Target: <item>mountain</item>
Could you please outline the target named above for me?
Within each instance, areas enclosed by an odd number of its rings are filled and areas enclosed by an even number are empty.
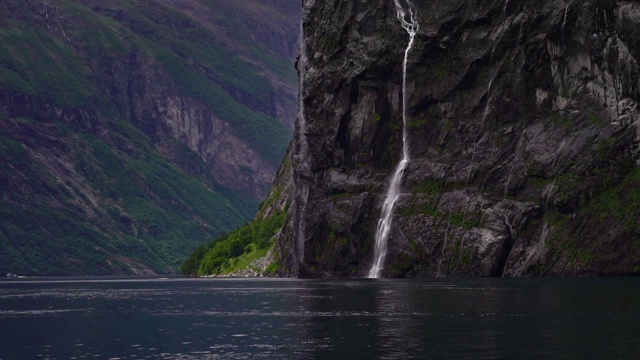
[[[385,1],[329,0],[305,2],[303,13],[303,45],[298,65],[302,79],[300,113],[290,154],[291,175],[273,187],[288,186],[290,205],[282,230],[274,234],[271,272],[283,276],[367,276],[373,264],[377,229],[390,180],[403,156],[403,115],[406,111],[408,156],[391,222],[387,251],[381,276],[510,276],[639,274],[640,270],[640,134],[639,127],[640,33],[635,25],[640,21],[639,2],[586,0],[496,1]],[[406,13],[402,20],[409,21],[411,7],[417,12],[418,29],[413,46],[407,50],[410,36],[399,21],[397,5]],[[403,66],[406,51],[407,84],[403,92]]]
[[[299,38],[300,4],[286,0],[224,0],[72,1],[0,1],[0,273],[10,272],[25,275],[133,274],[172,273],[188,253],[210,239],[230,231],[251,218],[267,192],[290,139],[296,112],[297,79],[293,63]]]

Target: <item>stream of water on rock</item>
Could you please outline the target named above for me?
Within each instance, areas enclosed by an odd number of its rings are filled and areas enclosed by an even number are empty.
[[[402,0],[394,0],[395,2],[397,16],[402,26],[407,32],[410,38],[409,43],[405,51],[403,65],[402,96],[403,136],[403,153],[401,161],[398,164],[391,179],[376,231],[375,242],[374,261],[368,275],[369,278],[379,278],[384,267],[384,262],[387,251],[387,243],[392,224],[394,209],[396,203],[401,193],[401,182],[404,172],[409,161],[408,139],[407,128],[407,97],[406,93],[407,71],[408,56],[414,44],[415,37],[419,29],[419,24],[417,20],[417,11],[414,6],[410,1],[406,0],[406,8],[401,5]]]

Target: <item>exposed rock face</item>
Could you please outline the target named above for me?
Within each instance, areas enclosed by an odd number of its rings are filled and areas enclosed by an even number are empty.
[[[228,121],[217,116],[206,105],[181,91],[170,82],[157,81],[169,76],[160,64],[150,59],[134,53],[125,64],[110,63],[105,77],[100,82],[111,87],[112,100],[122,112],[124,118],[138,127],[151,137],[164,155],[178,163],[180,159],[176,158],[174,146],[176,140],[185,145],[205,161],[208,172],[224,187],[244,192],[257,199],[261,199],[266,195],[275,173],[276,165],[267,159],[251,144],[231,127]]]
[[[36,29],[68,43],[80,65],[86,67],[94,86],[115,106],[119,115],[139,128],[154,141],[165,155],[176,160],[172,148],[176,140],[186,145],[206,162],[208,173],[224,187],[248,194],[259,201],[267,195],[288,139],[287,129],[276,126],[276,138],[263,141],[279,143],[277,150],[265,149],[258,144],[260,135],[249,132],[262,130],[243,123],[246,117],[262,115],[256,122],[280,122],[291,128],[295,117],[295,98],[296,88],[291,67],[298,38],[299,6],[279,0],[266,4],[257,0],[243,0],[230,4],[224,1],[216,1],[212,4],[195,0],[179,0],[132,5],[127,2],[109,2],[86,0],[72,8],[50,1],[7,1],[0,10],[16,22],[4,25],[10,28],[18,24],[29,24]],[[139,43],[140,39],[171,48],[180,58],[168,56],[167,50],[159,54]],[[172,66],[183,61],[197,69],[200,79],[189,78],[182,67]],[[102,37],[91,38],[85,21],[92,21]],[[23,116],[25,111],[12,104],[5,104],[16,111],[4,111],[9,115]],[[248,112],[228,112],[228,107],[246,107]],[[219,53],[201,48],[202,44],[220,49]],[[186,91],[175,78],[183,81],[194,90]],[[5,85],[3,95],[23,95],[19,92],[7,92]],[[96,122],[87,119],[85,125],[96,127]],[[208,84],[191,84],[195,79]],[[270,61],[283,63],[275,67]],[[88,19],[78,19],[81,14]],[[228,66],[219,66],[224,61]],[[20,18],[22,12],[29,13]],[[260,46],[260,50],[250,48]]]
[[[640,21],[640,3],[620,1],[414,1],[420,17],[420,29],[408,63],[409,143],[411,159],[403,181],[404,193],[397,204],[384,276],[514,276],[604,274],[628,274],[640,272],[640,208],[639,127],[640,33],[635,25]],[[373,261],[374,234],[388,181],[401,153],[402,60],[408,37],[397,20],[393,0],[306,0],[303,23],[306,60],[302,62],[304,113],[299,116],[292,157],[297,197],[288,226],[300,229],[281,238],[280,248],[297,249],[296,238],[302,239],[304,253],[282,252],[282,273],[306,276],[365,276]]]
[[[224,187],[245,193],[259,200],[266,196],[280,161],[281,151],[273,153],[256,146],[251,137],[231,125],[236,114],[223,117],[216,113],[217,107],[242,105],[259,114],[264,114],[291,127],[295,114],[295,86],[282,73],[278,73],[259,56],[271,56],[279,61],[293,59],[298,30],[299,8],[281,1],[265,4],[255,0],[244,0],[230,4],[224,1],[215,1],[212,5],[199,1],[173,0],[164,11],[184,11],[186,18],[181,19],[170,12],[160,12],[150,15],[151,19],[163,25],[185,29],[205,29],[213,34],[190,40],[196,42],[209,42],[228,49],[229,62],[246,62],[250,67],[208,68],[211,64],[200,64],[188,54],[184,55],[187,61],[195,65],[221,89],[222,93],[213,93],[215,97],[230,96],[236,104],[213,104],[175,87],[175,82],[158,80],[173,76],[164,64],[135,51],[124,61],[99,62],[92,64],[95,70],[107,67],[104,71],[95,71],[100,81],[110,87],[110,96],[127,120],[135,124],[156,141],[165,155],[172,158],[171,143],[175,140],[185,144],[205,161],[209,173]],[[146,30],[135,12],[123,5],[86,1],[96,13],[114,18],[134,31],[144,34]],[[254,77],[248,81],[268,81],[263,93],[250,93],[248,89],[256,84],[235,84],[236,79],[224,73],[232,71],[259,71],[264,78]],[[270,53],[256,55],[247,48],[258,44],[270,49]],[[215,17],[221,15],[233,18],[222,21]],[[278,138],[270,141],[277,143],[284,139]],[[263,117],[262,122],[271,120]],[[240,127],[251,126],[243,123]]]

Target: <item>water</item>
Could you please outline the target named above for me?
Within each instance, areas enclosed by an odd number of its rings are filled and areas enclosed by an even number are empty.
[[[603,359],[638,358],[640,351],[640,278],[592,278],[588,279],[506,279],[454,280],[447,279],[373,280],[233,280],[208,279],[188,280],[119,280],[19,282],[0,280],[0,359],[117,359],[392,359],[410,358],[461,359]]]
[[[390,182],[376,232],[375,241],[374,260],[368,275],[369,278],[379,278],[384,267],[384,262],[387,251],[387,241],[391,229],[395,204],[399,197],[401,192],[401,182],[404,172],[409,161],[408,139],[407,128],[407,97],[406,93],[407,71],[408,56],[414,44],[415,37],[419,29],[419,24],[417,20],[417,11],[412,3],[408,0],[406,0],[406,8],[401,5],[402,0],[394,0],[395,2],[397,16],[402,26],[408,32],[410,39],[405,51],[403,65],[402,100],[403,132],[403,156],[396,168]]]

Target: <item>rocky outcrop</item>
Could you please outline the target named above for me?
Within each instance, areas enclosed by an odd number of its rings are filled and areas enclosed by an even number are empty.
[[[404,192],[397,203],[384,276],[502,276],[632,274],[640,272],[640,212],[639,123],[639,35],[636,27],[640,14],[639,3],[620,1],[438,1],[413,1],[419,13],[420,30],[408,62],[408,100],[410,161],[403,180]],[[281,238],[279,247],[299,250],[282,255],[291,266],[282,269],[282,273],[304,276],[365,276],[373,261],[374,234],[389,177],[399,159],[402,146],[402,58],[409,38],[397,19],[393,1],[306,0],[303,17],[304,44],[298,71],[303,77],[302,95],[303,111],[299,116],[292,157],[294,166],[295,210],[286,225],[297,229],[294,235]]]

